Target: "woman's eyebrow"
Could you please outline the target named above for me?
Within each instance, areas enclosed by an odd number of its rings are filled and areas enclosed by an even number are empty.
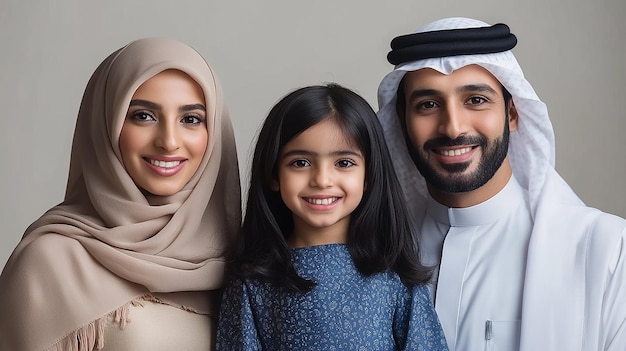
[[[146,100],[138,99],[131,100],[129,107],[130,106],[141,106],[156,110],[161,110],[162,106],[159,104]]]
[[[130,106],[140,106],[155,110],[162,110],[162,105],[158,104],[151,101],[139,99],[135,99],[130,101]],[[191,104],[187,105],[183,105],[178,108],[179,112],[186,112],[196,110],[200,110],[206,112],[206,107],[202,104]]]
[[[179,111],[182,112],[186,112],[196,110],[200,110],[206,112],[206,109],[204,105],[202,104],[191,104],[187,105],[184,105],[179,108]]]

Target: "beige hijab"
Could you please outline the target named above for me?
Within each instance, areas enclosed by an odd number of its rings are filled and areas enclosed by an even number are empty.
[[[102,344],[102,320],[108,315],[123,312],[133,300],[147,296],[169,304],[202,314],[211,314],[211,291],[223,286],[224,249],[239,227],[241,214],[239,173],[233,132],[218,80],[211,68],[199,54],[187,45],[169,39],[151,38],[133,42],[113,53],[100,64],[89,81],[79,111],[74,138],[65,200],[31,225],[11,256],[0,277],[0,350],[78,349],[89,350]],[[165,69],[175,69],[185,72],[203,88],[207,107],[208,147],[198,171],[180,193],[167,197],[145,195],[134,183],[123,167],[118,143],[120,133],[132,95],[143,82]]]

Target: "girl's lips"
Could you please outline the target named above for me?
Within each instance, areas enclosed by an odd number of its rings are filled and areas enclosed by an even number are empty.
[[[308,205],[311,209],[316,210],[328,210],[334,207],[338,202],[342,198],[337,196],[317,196],[315,197],[304,197],[302,198]]]
[[[338,197],[330,197],[326,198],[304,198],[304,200],[311,204],[318,205],[329,205],[332,203],[333,203],[338,200]]]

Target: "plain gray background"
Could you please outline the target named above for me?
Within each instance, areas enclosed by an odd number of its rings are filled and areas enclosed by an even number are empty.
[[[166,36],[186,42],[198,50],[216,70],[221,80],[235,129],[244,189],[246,183],[251,146],[258,128],[269,109],[281,96],[299,86],[335,81],[360,92],[376,109],[376,90],[379,82],[392,68],[385,60],[392,37],[410,32],[435,19],[457,16],[477,18],[492,24],[499,22],[508,23],[520,42],[513,51],[538,95],[547,103],[555,130],[557,143],[557,169],[587,204],[624,217],[626,213],[625,159],[626,103],[626,39],[626,1],[622,0],[481,0],[467,1],[327,0],[315,1],[281,0],[266,1],[210,0],[180,0],[176,1],[128,0],[89,1],[85,0],[44,1],[0,0],[0,151],[3,157],[0,210],[0,268],[5,263],[27,226],[49,208],[62,201],[65,188],[74,123],[84,88],[93,70],[110,53],[134,39],[152,36]]]

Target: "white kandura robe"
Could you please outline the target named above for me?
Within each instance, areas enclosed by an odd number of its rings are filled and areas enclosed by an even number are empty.
[[[626,235],[623,219],[587,207],[546,202],[541,215],[553,218],[568,218],[568,222],[555,225],[541,217],[538,223],[533,223],[529,210],[527,193],[513,176],[506,187],[486,202],[467,208],[448,208],[429,198],[422,224],[424,262],[431,264],[442,264],[435,275],[436,283],[435,304],[450,350],[507,350],[601,350],[626,351]],[[550,189],[558,192],[564,184],[560,178],[550,178],[555,182]],[[546,196],[553,199],[552,190]]]
[[[487,345],[493,350],[518,350],[520,333],[522,291],[526,264],[526,256],[532,222],[526,199],[527,195],[513,176],[507,186],[491,199],[478,205],[466,208],[447,208],[430,197],[422,227],[424,261],[429,264],[444,263],[440,266],[435,299],[435,304],[450,350],[488,350]]]

